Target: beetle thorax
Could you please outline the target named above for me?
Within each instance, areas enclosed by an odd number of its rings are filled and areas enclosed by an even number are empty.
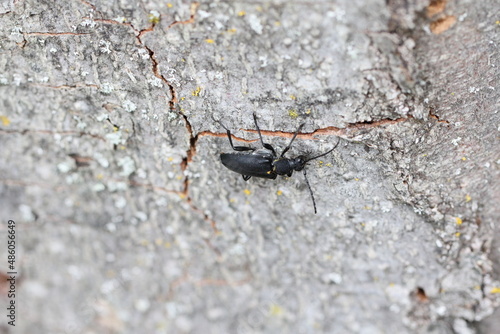
[[[282,158],[274,160],[272,164],[273,166],[273,170],[279,175],[291,175],[294,170],[299,171],[303,169],[305,164],[305,160],[301,157],[297,158],[290,159],[286,158]]]

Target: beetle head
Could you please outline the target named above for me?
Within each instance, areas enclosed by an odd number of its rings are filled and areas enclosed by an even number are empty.
[[[308,160],[303,156],[300,156],[296,158],[290,160],[290,166],[296,171],[301,171],[305,166]]]

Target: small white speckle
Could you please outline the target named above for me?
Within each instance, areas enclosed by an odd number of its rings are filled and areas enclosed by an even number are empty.
[[[144,49],[138,49],[139,56],[144,60],[148,60],[149,58],[150,57],[148,52]]]
[[[111,44],[111,42],[103,40],[102,39],[99,43],[99,50],[103,53],[107,54],[111,53],[111,48],[110,50]]]
[[[437,307],[436,306],[435,311],[438,315],[443,316],[445,315],[447,310],[446,306],[442,305]]]
[[[57,51],[57,49],[55,48],[51,48],[49,51],[52,53],[56,53]]]
[[[202,10],[198,10],[200,11],[197,11],[197,16],[198,14],[200,18],[203,19],[210,17],[212,14],[208,12]]]
[[[454,139],[450,142],[454,145],[457,146],[458,146],[459,140],[460,142],[462,138],[460,137],[458,137]]]
[[[97,183],[95,184],[91,187],[92,191],[97,192],[99,192],[105,190],[105,185],[101,183]]]
[[[106,224],[106,227],[109,232],[115,232],[116,230],[116,225],[113,223],[110,223]]]
[[[92,28],[95,27],[96,23],[94,20],[90,19],[84,19],[80,24],[81,26],[88,27]]]
[[[149,84],[155,87],[162,88],[163,86],[162,80],[159,78],[154,76],[147,80],[147,81]]]
[[[109,94],[114,91],[114,88],[112,84],[110,83],[103,83],[100,87],[100,91],[104,94]]]
[[[441,240],[436,240],[436,245],[438,248],[442,248],[443,244],[442,244]]]
[[[252,14],[250,15],[248,15],[248,23],[249,23],[251,28],[258,34],[262,34],[263,28],[263,27],[259,19],[256,15]]]
[[[122,138],[122,134],[121,131],[117,131],[115,132],[109,133],[105,135],[105,137],[111,144],[116,145],[124,144],[126,139]]]
[[[134,172],[135,172],[136,168],[134,160],[130,157],[128,156],[126,156],[118,160],[118,166],[122,167],[123,169],[121,173],[119,173],[123,176],[127,177]]]
[[[131,113],[137,109],[137,106],[131,101],[127,100],[123,102],[123,107],[126,111]]]
[[[101,122],[108,119],[109,117],[109,115],[105,113],[103,113],[101,114],[96,116],[96,120],[100,122]]]
[[[147,221],[148,217],[146,213],[141,211],[139,211],[135,213],[135,217],[139,219],[142,223],[143,222]]]
[[[148,310],[150,308],[150,304],[149,300],[145,299],[140,299],[135,302],[135,306],[136,310],[140,312],[144,312]]]
[[[127,204],[127,200],[123,197],[119,196],[121,197],[118,197],[115,201],[115,207],[120,209],[124,208]]]
[[[19,210],[21,215],[21,219],[27,222],[31,222],[35,221],[36,217],[36,216],[30,206],[24,204],[20,204],[18,208]]]
[[[73,163],[67,162],[62,162],[57,165],[58,172],[65,174],[69,172],[73,167]]]
[[[97,152],[94,155],[94,159],[104,168],[108,168],[109,166],[109,162],[101,153]]]
[[[322,277],[322,281],[327,284],[338,284],[342,283],[342,277],[340,274],[333,272],[332,273],[324,274]]]
[[[155,10],[151,10],[150,13],[151,18],[154,19],[158,19],[160,18],[160,14],[159,12]]]

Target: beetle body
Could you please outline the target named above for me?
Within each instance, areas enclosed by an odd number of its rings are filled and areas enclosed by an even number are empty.
[[[271,179],[276,179],[277,175],[272,169],[273,169],[272,163],[274,158],[272,153],[264,152],[264,150],[257,150],[251,153],[222,153],[220,156],[222,164],[227,168],[237,173],[242,174],[244,179],[247,180],[251,177],[257,177]]]
[[[252,177],[256,177],[268,179],[276,179],[278,175],[285,175],[290,177],[294,171],[303,171],[306,183],[309,189],[313,203],[316,214],[316,206],[314,196],[307,179],[305,168],[307,162],[325,155],[333,151],[338,146],[339,142],[331,149],[324,153],[311,158],[306,158],[305,156],[301,156],[294,158],[288,158],[284,156],[291,146],[304,124],[301,124],[294,134],[290,142],[280,155],[278,156],[274,148],[269,143],[264,143],[262,137],[255,114],[253,114],[255,125],[263,148],[259,149],[245,146],[234,146],[232,140],[230,131],[226,128],[228,138],[231,146],[235,153],[222,153],[220,157],[222,164],[227,168],[242,175],[243,179],[246,181]]]

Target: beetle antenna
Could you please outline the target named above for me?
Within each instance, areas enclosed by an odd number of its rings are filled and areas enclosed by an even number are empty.
[[[227,131],[229,129],[219,120],[215,119],[213,115],[211,113],[211,116],[212,120],[218,123]]]
[[[309,158],[304,162],[307,163],[309,161],[319,158],[326,155],[330,153],[338,146],[340,142],[340,137],[338,141],[336,144],[333,148],[326,152],[311,158]]]
[[[314,208],[314,213],[317,214],[317,212],[315,200],[313,193],[308,180],[307,177],[306,173],[306,169],[304,167],[303,171],[304,177],[308,188],[311,196]]]
[[[291,146],[297,135],[300,131],[304,125],[304,123],[302,123],[295,132],[291,140],[288,145],[282,152],[280,156],[281,159],[287,151],[291,148]]]

